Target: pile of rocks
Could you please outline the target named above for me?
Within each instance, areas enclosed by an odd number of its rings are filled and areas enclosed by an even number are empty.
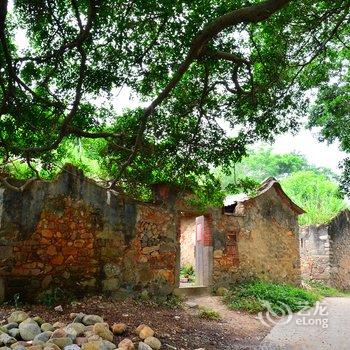
[[[71,314],[72,322],[67,324],[61,322],[57,322],[53,324],[47,323],[39,316],[31,317],[25,312],[21,311],[14,311],[8,318],[6,323],[0,327],[0,350],[112,350],[116,349],[125,350],[132,350],[137,348],[139,350],[157,350],[161,348],[161,342],[154,336],[154,332],[149,326],[142,324],[135,330],[135,337],[132,339],[126,338],[122,340],[116,345],[115,336],[121,337],[127,330],[127,325],[120,323],[115,323],[110,327],[99,315],[87,315],[82,313],[76,314]]]

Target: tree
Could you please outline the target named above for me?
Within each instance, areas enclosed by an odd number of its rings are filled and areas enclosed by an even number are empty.
[[[314,224],[319,224],[328,222],[342,210],[346,208],[346,203],[340,197],[338,184],[329,179],[323,174],[316,173],[313,171],[299,171],[287,177],[281,181],[281,185],[284,190],[291,198],[295,202],[307,212],[299,217],[299,223],[303,225]]]
[[[260,139],[271,139],[277,133],[297,128],[299,114],[305,111],[306,99],[303,92],[329,80],[328,70],[339,61],[334,53],[346,41],[349,4],[347,0],[294,1],[282,0],[253,1],[231,0],[171,1],[113,0],[16,0],[11,12],[7,0],[0,1],[0,129],[0,150],[4,165],[15,159],[26,161],[33,174],[40,175],[35,165],[49,172],[56,160],[64,157],[64,141],[79,138],[102,139],[105,144],[100,150],[100,154],[111,178],[110,187],[140,174],[184,182],[189,175],[198,177],[208,174],[209,167],[221,165],[228,166],[246,154],[246,146]],[[145,108],[135,108],[118,115],[107,103],[116,91],[125,86],[149,105]],[[15,35],[18,28],[25,30],[30,43],[23,53],[16,45]],[[222,119],[238,131],[235,137],[229,137],[220,125]]]
[[[349,86],[350,78],[349,70],[347,73],[347,77],[343,84],[339,85],[323,86],[320,89],[317,100],[311,111],[310,126],[316,126],[321,128],[320,140],[332,143],[336,140],[340,141],[341,150],[342,149],[347,152],[350,152],[350,130],[349,126],[350,120],[350,84]],[[343,162],[342,166],[344,171],[342,177],[341,186],[343,193],[349,195],[350,191],[350,158],[346,158]]]
[[[267,178],[270,177],[274,177],[279,180],[296,172],[310,170],[323,174],[330,178],[336,179],[336,175],[329,169],[316,167],[308,162],[304,155],[295,152],[281,154],[277,153],[273,153],[272,149],[267,147],[256,150],[251,150],[248,156],[245,156],[241,161],[230,168],[221,169],[220,166],[215,172],[220,178],[224,188],[229,184],[235,184],[239,180],[247,177],[259,184]]]

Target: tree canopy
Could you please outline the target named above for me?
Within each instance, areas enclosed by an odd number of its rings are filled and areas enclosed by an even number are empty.
[[[176,1],[108,0],[15,0],[11,8],[7,0],[0,3],[0,151],[3,166],[16,159],[26,163],[35,176],[39,176],[39,170],[52,171],[57,161],[64,158],[72,141],[92,139],[99,142],[86,144],[97,154],[106,172],[109,186],[113,187],[127,181],[167,181],[184,183],[208,174],[211,167],[228,166],[245,155],[247,146],[259,140],[270,140],[278,133],[297,128],[300,116],[306,113],[308,100],[304,92],[321,85],[330,86],[329,81],[345,67],[345,50],[349,32],[349,0],[270,0],[262,1],[222,0]],[[147,105],[118,113],[110,103],[124,86]],[[17,46],[16,34],[20,30],[26,33],[28,44],[23,50]],[[224,122],[236,132],[231,137],[222,126]],[[1,180],[6,184],[6,173]]]
[[[302,155],[297,153],[287,153],[283,154],[273,153],[271,148],[262,148],[248,152],[249,156],[243,158],[241,162],[237,163],[230,173],[217,169],[216,174],[222,184],[223,192],[227,194],[236,193],[240,191],[245,193],[254,195],[254,191],[267,177],[272,176],[276,177],[279,181],[283,189],[291,199],[307,212],[299,217],[299,223],[303,225],[308,224],[321,224],[329,221],[348,205],[341,197],[337,176],[329,168],[318,168],[308,162],[306,158]]]
[[[270,176],[274,177],[279,180],[296,172],[309,170],[323,174],[331,178],[335,178],[337,176],[329,169],[316,167],[308,162],[304,155],[295,152],[287,153],[276,153],[269,147],[264,147],[255,150],[251,150],[247,153],[250,155],[244,157],[241,161],[230,168],[221,169],[220,166],[215,173],[220,177],[224,187],[230,183],[232,183],[239,179],[246,177],[249,177],[258,183],[260,183]]]
[[[320,224],[328,222],[347,206],[344,200],[339,195],[339,188],[338,184],[332,181],[324,174],[316,173],[313,171],[301,171],[292,174],[281,181],[282,188],[294,201],[307,212],[299,217],[299,223],[303,225],[316,224]]]

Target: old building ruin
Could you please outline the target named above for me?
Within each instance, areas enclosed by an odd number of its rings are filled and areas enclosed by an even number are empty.
[[[334,286],[340,289],[346,290],[350,290],[350,211],[347,209],[340,213],[328,224],[305,226],[300,229],[301,270],[303,278],[313,280],[321,281]]]
[[[22,192],[16,192],[8,188],[0,188],[0,289],[3,297],[19,293],[31,300],[44,291],[52,290],[56,287],[72,290],[76,293],[101,292],[113,293],[121,291],[125,293],[147,289],[154,293],[169,293],[180,286],[181,244],[185,232],[190,232],[192,239],[190,246],[195,250],[186,257],[196,264],[196,286],[213,287],[226,286],[237,280],[255,278],[294,283],[300,283],[300,267],[297,216],[304,212],[287,197],[276,180],[270,178],[264,183],[255,197],[235,202],[224,208],[213,208],[203,212],[188,205],[185,198],[180,198],[167,186],[158,186],[154,203],[139,202],[102,187],[92,180],[85,177],[81,171],[72,166],[66,166],[60,175],[53,181],[35,180]]]

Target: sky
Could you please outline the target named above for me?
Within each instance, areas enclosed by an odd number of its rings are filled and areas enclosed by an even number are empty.
[[[299,153],[304,154],[309,162],[319,167],[326,167],[331,169],[338,174],[341,172],[338,166],[341,161],[346,157],[346,153],[340,151],[338,142],[329,145],[327,142],[319,142],[317,138],[318,134],[316,129],[310,130],[301,129],[299,133],[295,136],[288,134],[278,136],[274,144],[272,146],[275,153],[285,153],[295,151]]]

